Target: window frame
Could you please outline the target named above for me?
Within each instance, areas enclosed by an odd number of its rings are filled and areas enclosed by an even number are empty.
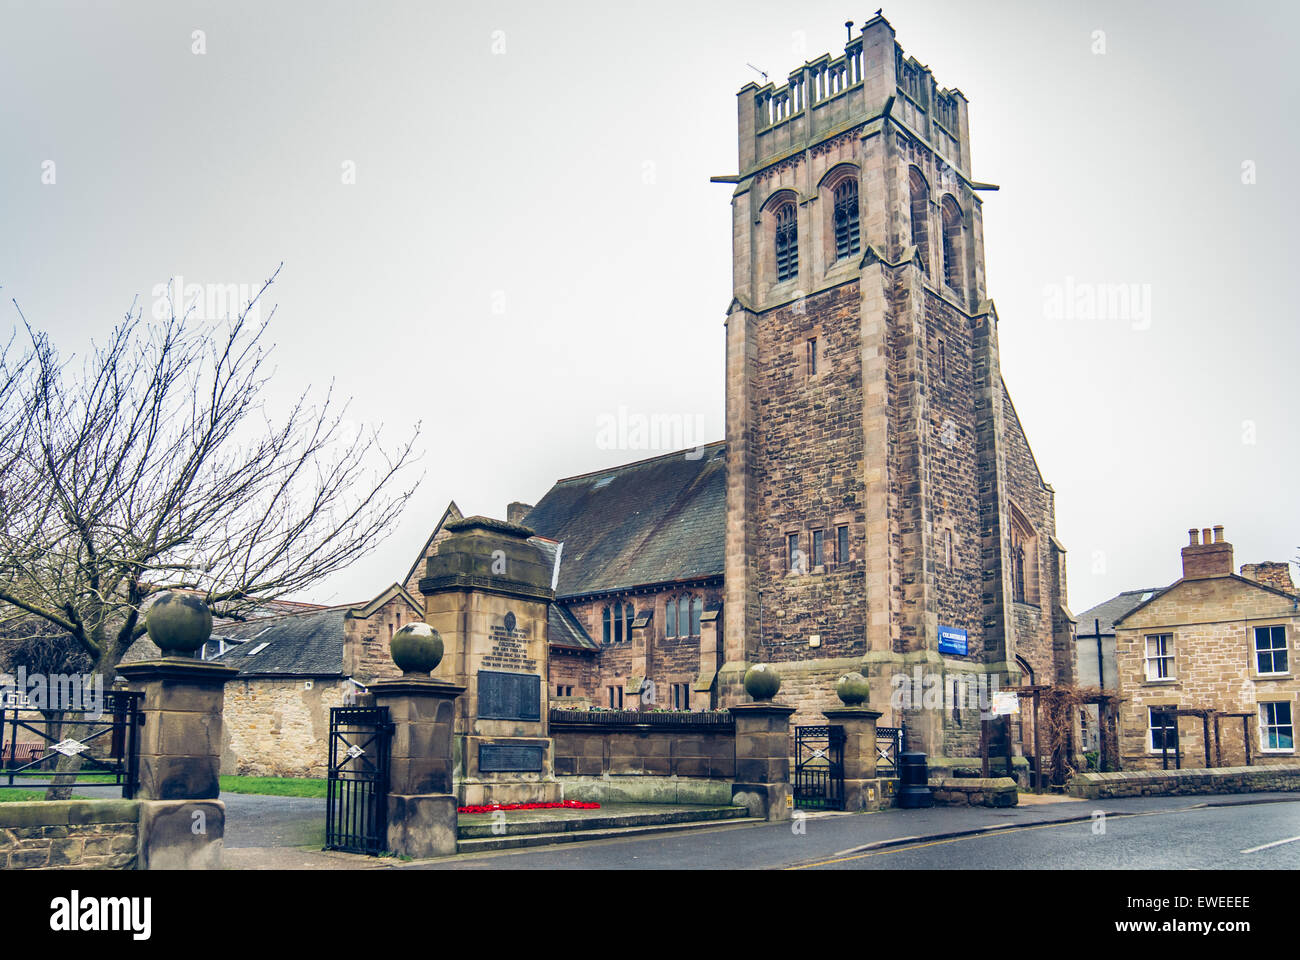
[[[825,530],[821,528],[816,528],[810,531],[811,550],[810,565],[811,570],[825,566]]]
[[[843,175],[831,186],[832,214],[832,239],[835,253],[834,264],[861,255],[861,231],[858,181],[856,175]]]
[[[1252,627],[1252,656],[1255,675],[1262,678],[1282,678],[1290,676],[1289,638],[1286,624],[1266,624]],[[1260,631],[1269,631],[1271,641],[1274,631],[1281,631],[1281,647],[1271,646],[1264,650],[1260,648]],[[1282,660],[1283,668],[1266,671],[1261,668],[1261,656],[1268,656],[1272,665],[1276,667],[1279,653]]]
[[[1174,754],[1178,752],[1179,744],[1178,716],[1170,711],[1168,707],[1147,705],[1148,719],[1146,741],[1148,753],[1160,755],[1164,753],[1163,745],[1157,748],[1154,739],[1154,732],[1158,729],[1164,731],[1173,731],[1174,741],[1168,745],[1168,752]],[[1172,719],[1169,724],[1156,728],[1153,723],[1153,712],[1159,712]]]
[[[777,284],[789,282],[798,278],[800,269],[798,218],[798,206],[793,200],[785,199],[775,206],[773,212],[774,230],[773,237],[774,277]]]
[[[849,555],[850,551],[849,540],[849,524],[840,524],[836,526],[836,561],[837,565],[844,564],[851,562]]]
[[[1261,753],[1278,754],[1295,754],[1295,712],[1291,699],[1281,700],[1257,700],[1257,722],[1259,733],[1259,749]],[[1275,729],[1279,731],[1284,728],[1288,730],[1291,743],[1290,747],[1273,747],[1267,746],[1267,739],[1268,731]],[[1277,722],[1273,723],[1266,723],[1266,707],[1276,708],[1285,705],[1287,713],[1287,720],[1285,724]]]
[[[1160,684],[1177,682],[1177,675],[1175,670],[1174,633],[1168,633],[1147,634],[1143,636],[1144,668],[1144,682],[1150,684]],[[1167,674],[1157,677],[1151,677],[1151,665],[1154,661],[1162,664],[1162,669],[1168,670]],[[1153,640],[1158,642],[1163,641],[1160,654],[1152,658],[1150,645]],[[1167,668],[1164,667],[1164,661],[1168,661]]]

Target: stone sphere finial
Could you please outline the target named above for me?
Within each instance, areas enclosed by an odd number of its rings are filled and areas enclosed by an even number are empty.
[[[213,621],[209,608],[199,597],[192,594],[169,591],[159,593],[145,615],[145,625],[148,636],[165,656],[177,656],[192,657],[210,637]]]
[[[780,689],[781,680],[777,673],[767,664],[757,664],[749,669],[744,676],[743,682],[746,692],[756,701],[760,702],[772,700]]]
[[[838,680],[835,689],[837,695],[843,704],[849,707],[858,706],[868,701],[870,694],[870,688],[869,681],[861,673],[855,672],[841,676]]]
[[[427,676],[439,665],[444,654],[444,645],[440,634],[425,622],[413,622],[401,627],[394,635],[390,644],[390,653],[395,664],[407,675]]]

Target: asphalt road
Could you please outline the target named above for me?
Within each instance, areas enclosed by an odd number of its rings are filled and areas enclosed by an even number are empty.
[[[726,827],[701,831],[472,855],[408,864],[401,869],[767,869],[792,867],[810,869],[1024,869],[1194,869],[1225,868],[1294,869],[1300,866],[1300,797],[1289,795],[1239,797],[1153,798],[1024,806],[1002,810],[951,808],[858,815],[812,815],[802,822]],[[1295,841],[1250,853],[1241,852],[1289,838]],[[981,830],[983,835],[960,838],[950,834]],[[1053,825],[1050,821],[1081,817],[1084,821]],[[1104,823],[1104,832],[1094,833],[1094,823]],[[1106,815],[1103,821],[1093,819],[1098,810]]]

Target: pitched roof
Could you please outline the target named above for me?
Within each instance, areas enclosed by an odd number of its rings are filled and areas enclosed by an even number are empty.
[[[1076,636],[1090,638],[1095,636],[1096,621],[1100,620],[1100,631],[1102,635],[1114,634],[1114,623],[1165,589],[1158,587],[1126,591],[1078,615]]]
[[[272,675],[319,677],[343,676],[344,619],[352,604],[214,627],[213,638],[241,641],[216,659],[220,663],[239,668],[241,676]]]
[[[566,606],[561,603],[552,603],[548,610],[548,642],[550,646],[587,650],[599,650],[599,645],[588,634]]]
[[[723,576],[725,563],[725,443],[718,442],[701,447],[701,455],[691,460],[690,449],[558,481],[522,521],[542,537],[563,543],[556,597],[571,597],[617,591],[635,586]]]
[[[1194,578],[1181,578],[1153,595],[1144,599],[1115,618],[1116,624],[1128,618],[1131,614],[1166,595],[1189,583],[1200,583],[1210,579],[1225,581],[1233,581],[1261,591],[1281,597],[1293,603],[1299,600],[1296,596],[1272,586],[1237,574],[1228,573],[1219,577],[1211,578],[1202,577]]]

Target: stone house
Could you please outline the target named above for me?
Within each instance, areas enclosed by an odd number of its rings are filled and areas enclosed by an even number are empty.
[[[1222,526],[1189,531],[1189,544],[1182,548],[1183,577],[1114,619],[1114,632],[1120,696],[1120,753],[1124,769],[1159,767],[1163,744],[1181,744],[1184,766],[1204,765],[1204,729],[1209,725],[1213,765],[1244,764],[1246,754],[1242,718],[1221,717],[1216,748],[1212,716],[1206,724],[1198,715],[1168,716],[1167,709],[1246,714],[1253,764],[1295,760],[1294,722],[1300,679],[1295,670],[1295,638],[1300,627],[1300,599],[1286,563],[1248,564],[1233,574],[1233,546],[1225,540]]]

